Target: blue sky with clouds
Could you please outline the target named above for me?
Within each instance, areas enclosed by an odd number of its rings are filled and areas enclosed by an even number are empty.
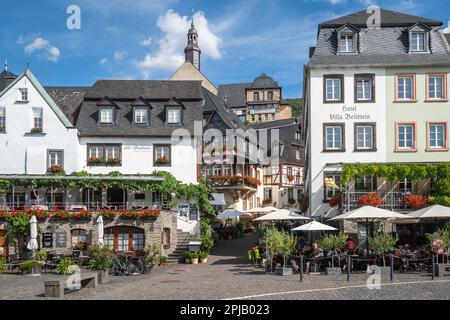
[[[190,16],[194,15],[202,49],[202,71],[216,84],[239,82],[249,82],[263,72],[275,77],[283,87],[285,97],[297,97],[301,95],[302,66],[308,61],[308,48],[314,45],[318,23],[346,14],[364,9],[371,4],[377,4],[384,8],[446,21],[450,21],[450,3],[446,0],[404,0],[390,1],[352,0],[135,0],[44,0],[40,1],[24,0],[2,2],[2,27],[0,31],[0,59],[7,59],[11,70],[19,74],[29,62],[33,71],[44,85],[79,86],[91,85],[98,79],[168,79],[183,60],[183,53]],[[79,5],[81,12],[81,30],[68,30],[66,26],[68,5]]]

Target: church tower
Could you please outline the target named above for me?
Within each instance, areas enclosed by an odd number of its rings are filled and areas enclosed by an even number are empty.
[[[192,63],[199,71],[200,69],[200,61],[201,51],[198,45],[198,35],[197,31],[194,26],[194,22],[192,19],[191,27],[187,35],[188,41],[187,47],[185,49],[185,61],[188,62]]]

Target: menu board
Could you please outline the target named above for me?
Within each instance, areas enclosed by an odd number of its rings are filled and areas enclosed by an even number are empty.
[[[53,246],[53,234],[51,233],[43,233],[42,238],[42,243],[44,248],[52,248]]]
[[[65,233],[60,233],[56,234],[56,247],[59,248],[66,248],[67,246],[67,234]]]

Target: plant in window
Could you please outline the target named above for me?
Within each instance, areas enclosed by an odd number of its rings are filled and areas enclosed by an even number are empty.
[[[47,169],[47,174],[56,175],[65,175],[65,172],[63,166],[55,165],[51,166]]]
[[[429,201],[429,197],[427,197],[420,195],[406,195],[404,198],[404,202],[406,206],[411,207],[417,210],[424,208],[428,203]]]
[[[380,207],[382,204],[383,206],[383,201],[380,195],[376,193],[369,193],[371,194],[364,195],[360,197],[358,202],[361,207],[365,206]]]
[[[43,131],[43,129],[41,128],[32,128],[31,131],[31,133],[42,133]]]
[[[4,133],[5,131],[5,127],[4,126],[0,126],[0,133]]]
[[[294,175],[290,174],[288,174],[287,177],[290,182],[294,181],[295,177]]]
[[[165,165],[170,163],[170,161],[165,155],[160,157],[155,160],[155,164],[160,165]]]
[[[106,164],[108,165],[112,165],[112,166],[116,165],[120,165],[121,163],[121,159],[119,158],[109,158],[106,160]]]
[[[87,161],[87,164],[90,165],[99,165],[104,163],[105,162],[103,158],[90,157]]]

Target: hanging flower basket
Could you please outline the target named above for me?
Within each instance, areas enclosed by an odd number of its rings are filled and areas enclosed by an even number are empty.
[[[359,205],[362,207],[366,206],[379,207],[382,205],[383,205],[383,201],[380,195],[376,193],[369,193],[371,194],[364,195],[359,198]]]
[[[428,203],[429,201],[429,197],[427,197],[419,195],[406,195],[404,198],[404,202],[406,206],[413,208],[417,210],[424,208]]]

